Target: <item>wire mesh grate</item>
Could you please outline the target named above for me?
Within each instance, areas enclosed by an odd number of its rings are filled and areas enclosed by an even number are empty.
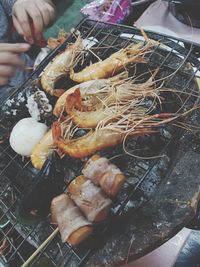
[[[127,144],[130,151],[141,147],[149,151],[156,148],[157,155],[162,156],[154,159],[146,159],[134,158],[127,164],[127,158],[121,159],[116,158],[114,162],[122,167],[127,177],[127,180],[124,186],[113,202],[112,214],[108,221],[97,227],[97,229],[91,237],[78,247],[72,247],[67,244],[63,244],[58,235],[48,244],[32,262],[30,266],[34,266],[37,261],[43,257],[50,260],[53,266],[83,266],[91,254],[98,249],[99,244],[102,240],[106,242],[106,237],[110,228],[111,221],[117,221],[118,216],[137,209],[145,201],[158,189],[160,183],[165,176],[173,160],[175,154],[174,147],[178,145],[178,141],[181,131],[168,127],[160,130],[160,136],[155,138],[140,138]],[[50,216],[38,223],[32,226],[26,226],[20,223],[17,218],[15,213],[17,201],[34,181],[34,177],[37,175],[38,171],[33,168],[30,161],[15,154],[7,142],[0,143],[0,176],[1,182],[0,189],[0,243],[4,245],[0,251],[2,261],[14,267],[21,266],[34,251],[55,229],[51,223]],[[192,50],[188,51],[183,46],[183,42],[179,40],[172,40],[164,36],[159,35],[152,33],[148,33],[149,38],[159,41],[152,51],[148,56],[149,60],[149,66],[153,69],[158,68],[162,70],[162,75],[168,76],[166,84],[172,84],[183,91],[189,88],[196,90],[196,84],[193,79],[199,78],[200,61],[193,55]],[[134,42],[138,42],[142,40],[141,33],[138,29],[117,25],[110,25],[85,19],[76,27],[75,32],[79,31],[83,38],[93,37],[99,41],[95,46],[94,51],[99,58],[104,59],[110,54]],[[73,42],[75,36],[71,35],[66,42],[50,54],[40,65],[28,81],[14,91],[11,97],[16,97],[20,91],[23,94],[28,86],[37,78],[47,64],[54,58],[56,54],[63,50],[68,43]],[[1,123],[2,133],[5,133],[5,117],[1,116]],[[121,147],[109,153],[110,157],[120,152]],[[89,61],[92,56],[89,52]],[[8,128],[11,128],[12,122]]]

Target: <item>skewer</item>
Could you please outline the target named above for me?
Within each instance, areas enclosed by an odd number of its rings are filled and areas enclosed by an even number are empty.
[[[23,69],[29,71],[30,70],[34,70],[35,66],[31,66],[33,67],[26,67]]]
[[[39,66],[37,65],[32,66],[26,67],[23,69],[28,71],[29,70],[33,70]]]
[[[59,231],[59,230],[57,227],[48,238],[40,245],[37,249],[27,260],[21,267],[25,267],[29,266],[30,262],[35,258],[46,245],[54,238]]]

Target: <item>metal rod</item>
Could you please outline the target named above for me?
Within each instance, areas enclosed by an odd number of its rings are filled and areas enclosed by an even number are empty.
[[[37,249],[28,259],[21,267],[27,267],[31,262],[40,252],[56,235],[59,231],[59,230],[57,227],[50,236],[40,245]]]

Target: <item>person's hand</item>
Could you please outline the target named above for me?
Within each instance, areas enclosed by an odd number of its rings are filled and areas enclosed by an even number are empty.
[[[0,86],[3,85],[7,84],[9,80],[14,74],[17,67],[23,67],[24,64],[22,60],[20,59],[19,54],[28,50],[29,50],[30,46],[30,45],[25,43],[15,44],[0,43]]]
[[[55,7],[51,1],[51,0],[18,0],[14,3],[12,11],[13,23],[18,33],[23,36],[25,40],[32,44],[35,42],[33,41],[39,41],[42,37],[42,32],[45,27],[54,20],[55,14]]]

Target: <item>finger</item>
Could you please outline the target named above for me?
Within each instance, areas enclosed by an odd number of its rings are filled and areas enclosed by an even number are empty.
[[[48,5],[46,5],[41,1],[37,2],[36,3],[37,7],[40,12],[41,17],[43,21],[43,25],[46,26],[46,22],[47,24],[49,20],[49,12],[47,6]]]
[[[16,19],[20,25],[23,32],[22,35],[26,37],[26,38],[29,42],[30,43],[32,44],[33,42],[33,38],[31,30],[30,21],[30,20],[27,13],[25,9],[21,9],[19,14],[18,10],[18,8],[13,15]]]
[[[0,74],[1,76],[6,78],[7,77],[12,77],[14,75],[15,71],[14,67],[12,66],[4,65],[0,65]]]
[[[56,14],[55,7],[51,6],[53,5],[48,5],[48,7],[50,19],[49,23],[54,21]]]
[[[43,4],[43,8],[41,8],[41,2],[39,2],[38,4],[37,2],[38,8],[40,7],[41,12],[42,10],[42,15],[43,21],[45,26],[48,26],[50,22],[52,22],[54,20],[55,16],[55,10],[53,6],[47,3]]]
[[[8,84],[9,79],[4,77],[0,77],[0,86]]]
[[[28,12],[29,15],[33,22],[34,31],[33,32],[34,36],[36,39],[41,38],[41,34],[43,30],[44,26],[43,18],[41,12],[37,7],[35,4]]]
[[[23,30],[15,16],[13,14],[12,18],[13,20],[13,24],[16,30],[19,34],[23,36]]]
[[[24,63],[17,54],[12,53],[8,52],[0,52],[0,64],[10,65],[12,66],[16,66],[23,67],[24,65]]]
[[[40,12],[43,23],[43,28],[44,28],[48,25],[49,25],[52,20],[53,22],[53,20],[55,16],[55,10],[51,4],[40,1],[37,1],[36,3],[37,7]],[[39,41],[43,38],[42,33],[43,32],[37,32],[35,29],[35,33],[34,35],[36,40]]]
[[[0,53],[8,52],[15,53],[20,53],[28,51],[30,49],[30,45],[25,43],[7,44],[9,43],[0,43]]]

